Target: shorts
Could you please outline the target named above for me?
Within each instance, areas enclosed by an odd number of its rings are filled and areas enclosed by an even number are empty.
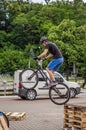
[[[62,64],[64,60],[64,58],[56,58],[54,59],[49,63],[47,67],[49,70],[58,71]]]

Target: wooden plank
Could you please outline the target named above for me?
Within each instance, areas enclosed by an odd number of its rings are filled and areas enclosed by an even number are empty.
[[[9,113],[5,113],[7,117],[11,115],[10,114],[13,112],[7,112]]]
[[[80,104],[66,104],[65,103],[64,108],[74,109],[79,110],[85,112],[86,112],[86,104],[82,104],[78,103]]]
[[[0,121],[0,130],[3,130],[3,128]]]
[[[1,127],[0,125],[1,129],[0,130],[9,130],[8,126],[7,125],[5,120],[4,119],[2,112],[0,112],[0,123]]]

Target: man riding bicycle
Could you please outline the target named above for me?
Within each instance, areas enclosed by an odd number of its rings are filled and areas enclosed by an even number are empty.
[[[36,59],[39,59],[45,56],[45,59],[53,58],[52,59],[49,63],[46,68],[46,70],[48,73],[50,77],[51,81],[51,84],[50,82],[49,86],[53,86],[57,84],[57,83],[54,76],[54,71],[58,71],[58,70],[61,66],[64,60],[64,59],[61,52],[56,44],[48,41],[47,37],[43,36],[42,38],[41,36],[40,42],[44,47],[45,45],[45,49],[38,57],[37,55]]]

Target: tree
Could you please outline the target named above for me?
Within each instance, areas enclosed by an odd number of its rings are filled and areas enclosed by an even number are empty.
[[[84,58],[82,59],[85,59],[85,53],[84,48],[82,45],[83,42],[84,46],[85,46],[86,43],[84,42],[86,38],[85,35],[86,34],[86,30],[84,26],[82,27],[76,27],[76,25],[74,21],[72,20],[63,20],[58,26],[54,26],[49,29],[48,34],[49,39],[54,41],[61,49],[63,53],[63,55],[65,59],[65,67],[64,71],[65,69],[67,73],[69,73],[71,69],[72,72],[72,67],[71,67],[73,63],[74,62],[78,63],[78,60],[79,62],[81,57],[81,60],[83,56]],[[81,48],[84,50],[80,51],[78,50]],[[79,55],[83,54],[82,55],[82,56]],[[79,65],[78,67],[80,68]]]
[[[0,72],[4,73],[9,72],[14,73],[14,71],[18,69],[22,69],[26,67],[27,65],[28,67],[28,61],[24,58],[23,53],[23,52],[16,50],[12,50],[12,48],[8,49],[10,48],[4,48],[3,52],[0,52]]]
[[[51,0],[45,0],[45,3],[48,5],[50,1]]]
[[[44,35],[48,36],[48,38],[56,43],[61,49],[65,58],[64,66],[61,69],[61,71],[69,71],[69,74],[72,70],[72,65],[75,61],[79,71],[78,71],[80,75],[85,73],[86,63],[85,50],[86,50],[85,46],[86,46],[86,4],[80,0],[74,0],[73,2],[62,0],[53,1],[51,2],[48,0],[46,4],[44,4],[34,3],[28,0],[27,1],[19,0],[13,0],[9,1],[5,0],[1,0],[0,3],[0,56],[1,64],[5,63],[5,55],[11,55],[13,53],[18,58],[15,53],[19,54],[17,53],[15,49],[17,49],[17,51],[21,52],[20,57],[22,57],[26,60],[25,64],[27,64],[28,60],[30,59],[32,64],[31,68],[36,66],[30,58],[29,55],[30,48],[34,51],[35,55],[39,54],[38,46],[39,48],[39,41],[40,37]],[[10,67],[5,69],[5,64],[4,66],[4,70],[14,70]],[[3,69],[3,65],[0,71],[4,72]],[[19,66],[20,62],[18,62],[17,66]],[[40,45],[40,50],[42,50],[41,46]],[[9,53],[10,54],[7,53],[7,48]],[[7,54],[5,54],[5,50],[6,52]],[[11,58],[7,59],[11,60]],[[24,68],[24,65],[20,65],[23,66]],[[15,71],[15,66],[14,69]],[[11,52],[12,49],[12,53]]]
[[[14,42],[13,43],[17,46],[21,48],[24,48],[27,43],[28,45],[28,36],[27,31],[28,27],[27,29],[28,24],[28,20],[26,18],[24,13],[20,13],[20,15],[19,15],[13,20],[12,24],[14,28],[12,29],[11,36],[10,40]]]

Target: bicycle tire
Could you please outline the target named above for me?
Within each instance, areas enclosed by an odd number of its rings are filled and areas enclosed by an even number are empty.
[[[35,72],[36,71],[30,68],[26,68],[28,69],[25,69],[20,73],[19,78],[20,83],[22,86],[23,87],[26,89],[32,89],[36,87],[38,83],[38,79],[39,81],[38,76],[39,75]],[[29,77],[32,76],[31,78]],[[29,78],[30,78],[30,79],[29,80]]]
[[[68,86],[66,84],[62,83],[59,83],[55,86],[50,87],[49,92],[49,96],[52,102],[57,105],[63,105],[67,103],[69,101],[70,97],[70,90]]]
[[[2,114],[7,125],[9,128],[9,122],[8,118],[5,113],[1,112],[0,113],[2,113]]]

